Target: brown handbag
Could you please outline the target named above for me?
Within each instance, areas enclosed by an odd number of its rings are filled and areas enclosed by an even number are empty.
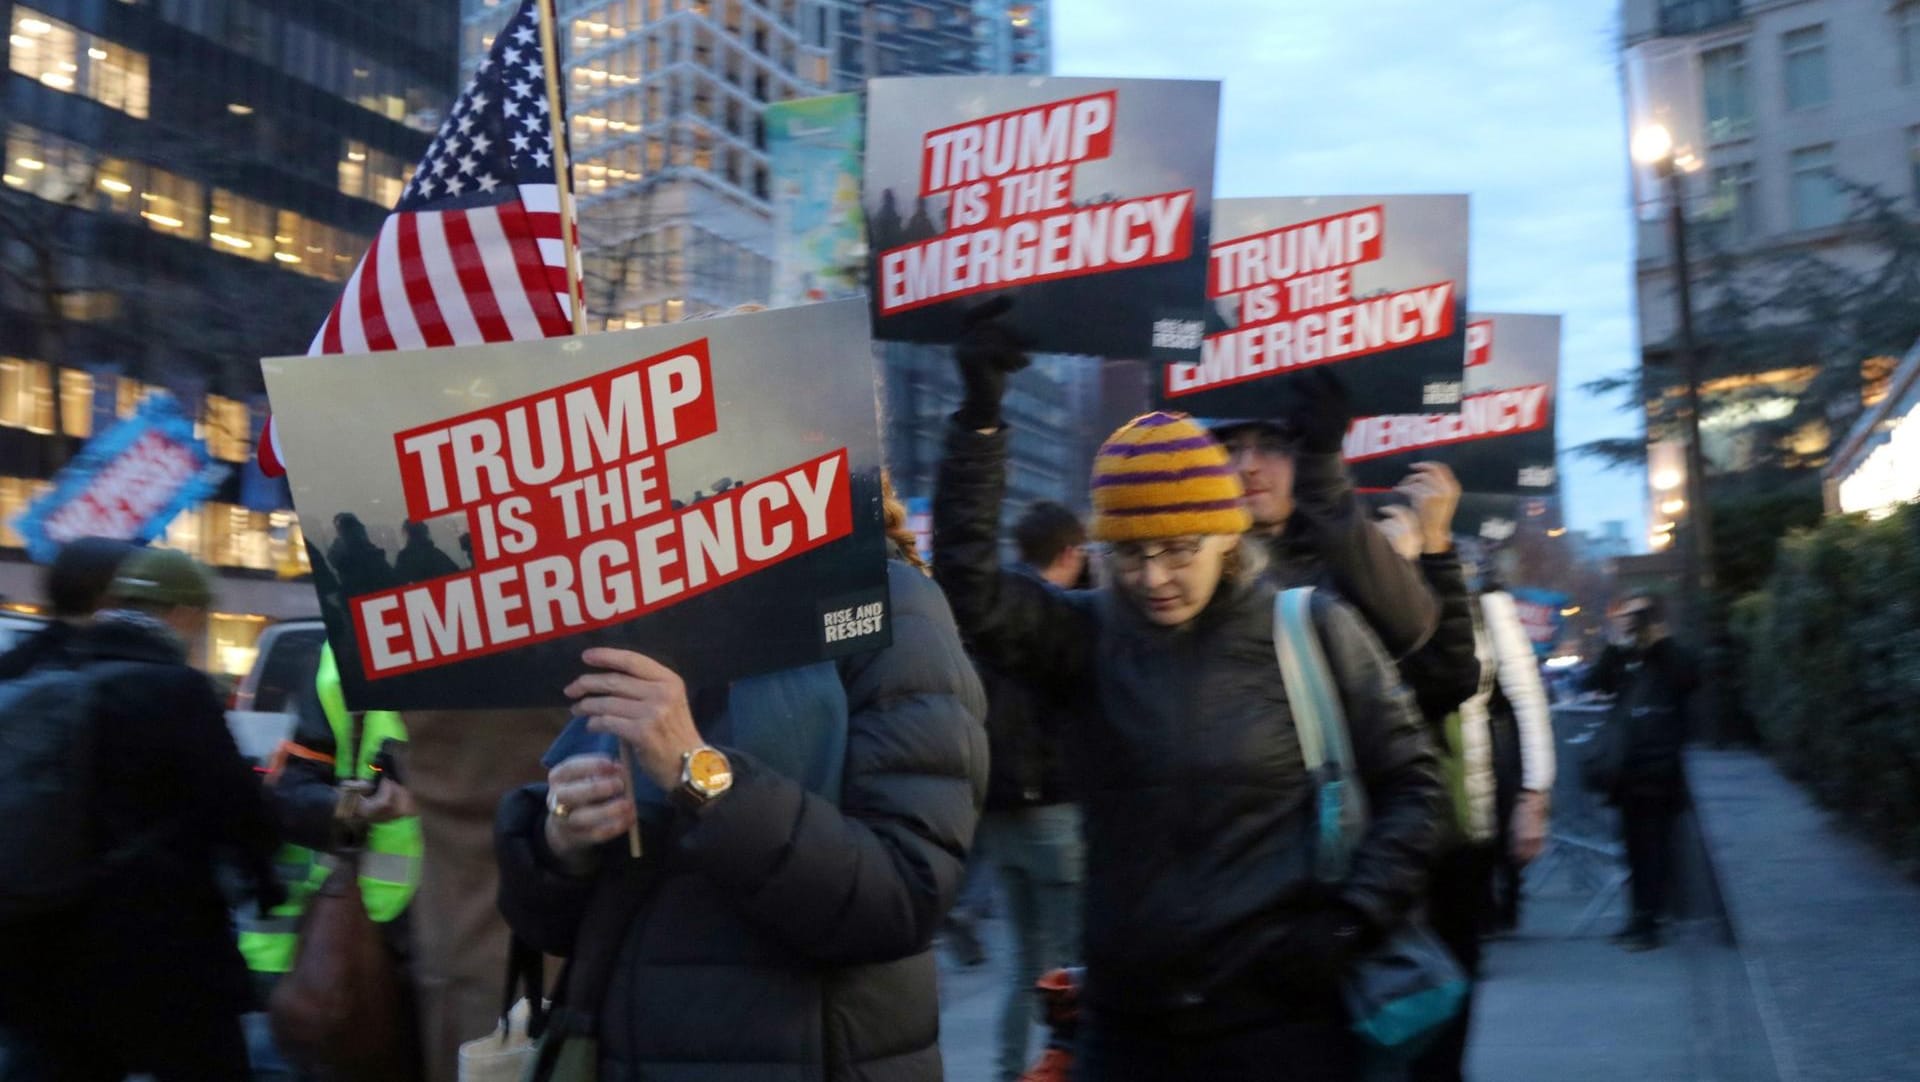
[[[421,1078],[417,1021],[404,977],[387,946],[380,928],[367,914],[359,883],[357,851],[342,852],[338,863],[301,916],[294,967],[278,981],[269,999],[269,1026],[282,1055],[301,1070],[323,1078],[373,1082],[416,1082]]]

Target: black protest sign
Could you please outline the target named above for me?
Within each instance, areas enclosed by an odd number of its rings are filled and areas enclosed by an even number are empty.
[[[1338,373],[1357,406],[1369,413],[1450,410],[1459,403],[1464,358],[1468,261],[1468,199],[1463,194],[1226,199],[1217,204],[1208,277],[1209,323],[1199,362],[1167,366],[1157,390],[1163,407],[1207,417],[1274,417],[1294,408],[1287,375],[1324,364]]]
[[[639,650],[674,668],[693,688],[875,648],[891,642],[872,361],[863,303],[849,301],[608,334],[427,351],[272,359],[263,364],[323,607],[350,701],[357,708],[471,708],[559,704],[588,646]]]
[[[1469,350],[1464,399],[1456,413],[1384,415],[1358,418],[1349,430],[1344,451],[1357,486],[1380,489],[1396,484],[1417,461],[1439,461],[1452,468],[1466,492],[1489,494],[1540,494],[1553,491],[1557,483],[1555,414],[1560,353],[1561,319],[1553,315],[1489,314],[1468,317]]]
[[[1126,358],[1195,359],[1200,347],[1219,91],[1217,82],[1013,77],[879,79],[870,84],[864,188],[875,337],[889,340],[944,343],[959,336],[965,311],[991,297],[1011,296],[1016,302],[1005,320],[1038,350]]]

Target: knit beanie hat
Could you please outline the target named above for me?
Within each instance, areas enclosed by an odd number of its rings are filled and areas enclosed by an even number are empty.
[[[1244,492],[1225,447],[1187,415],[1157,412],[1138,417],[1114,433],[1099,450],[1092,473],[1093,537],[1106,543],[1198,535],[1238,535],[1251,529],[1251,517],[1242,504]]]

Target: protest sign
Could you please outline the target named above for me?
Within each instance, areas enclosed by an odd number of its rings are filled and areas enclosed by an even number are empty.
[[[1562,592],[1534,588],[1520,587],[1509,591],[1514,598],[1518,615],[1539,657],[1544,658],[1551,653],[1558,640],[1567,618],[1561,614],[1571,602],[1571,596]]]
[[[37,562],[50,562],[65,543],[82,537],[99,536],[145,544],[160,538],[173,518],[205,501],[225,479],[229,468],[214,461],[204,443],[194,435],[194,425],[171,395],[155,392],[143,400],[132,416],[116,422],[93,437],[54,479],[51,488],[31,504],[15,525],[27,543],[28,555]]]
[[[870,274],[876,336],[888,340],[945,343],[959,336],[965,311],[998,294],[1016,301],[1005,320],[1038,350],[1125,358],[1196,359],[1200,345],[1219,93],[1217,82],[1015,77],[878,79],[870,84],[865,193],[872,263]]]
[[[1216,208],[1207,284],[1209,302],[1204,350],[1196,363],[1169,365],[1157,389],[1162,406],[1206,417],[1274,417],[1292,410],[1288,375],[1320,364],[1334,367],[1360,410],[1370,413],[1453,410],[1459,403],[1464,362],[1468,259],[1468,199],[1463,194],[1225,199]]]
[[[772,304],[781,307],[861,296],[867,259],[864,217],[860,203],[860,167],[863,135],[859,96],[843,93],[767,104],[763,113],[772,195],[774,246]]]
[[[1451,466],[1465,491],[1482,494],[1547,493],[1557,485],[1555,414],[1560,353],[1561,320],[1555,315],[1490,314],[1469,316],[1465,396],[1456,413],[1360,417],[1350,428],[1344,453],[1359,488],[1391,487],[1416,463],[1427,459]]]
[[[368,356],[271,359],[263,363],[305,533],[325,550],[314,571],[337,654],[360,663],[343,676],[355,708],[458,708],[558,703],[589,645],[635,649],[673,667],[692,688],[884,646],[891,641],[872,357],[863,302],[844,301],[601,335]]]

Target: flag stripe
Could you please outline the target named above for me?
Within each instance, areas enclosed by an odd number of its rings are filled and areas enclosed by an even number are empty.
[[[515,337],[503,316],[475,239],[475,234],[466,211],[449,211],[444,214],[448,245],[456,273],[462,285],[463,293],[469,302],[483,342],[509,341]]]
[[[510,239],[503,225],[501,208],[487,207],[468,210],[466,217],[475,237],[476,245],[502,316],[509,328],[508,337],[515,340],[547,336],[546,332],[520,279],[520,268]]]
[[[435,294],[420,236],[420,223],[427,214],[399,214],[400,259],[406,295],[425,345],[439,347],[455,344]]]
[[[327,352],[336,353],[363,353],[369,351],[360,312],[361,286],[372,254],[370,250],[362,259],[344,290],[336,312],[334,332],[337,336],[337,342]]]
[[[444,318],[453,344],[473,344],[486,341],[476,321],[450,251],[443,212],[422,212],[418,217],[422,262],[440,311]]]
[[[400,236],[402,219],[412,216],[396,214],[388,217],[383,227],[378,244],[379,257],[375,278],[380,314],[395,349],[423,349],[426,343],[420,331],[406,287],[406,274],[403,268]]]

